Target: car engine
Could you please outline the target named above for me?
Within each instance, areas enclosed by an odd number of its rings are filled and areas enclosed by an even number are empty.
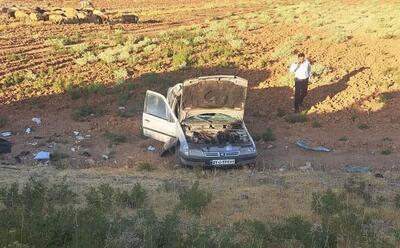
[[[241,122],[237,120],[236,122],[224,124],[222,123],[208,123],[210,124],[192,122],[188,123],[183,122],[182,126],[187,139],[189,143],[196,144],[226,145],[227,144],[244,144],[250,142],[250,140]]]

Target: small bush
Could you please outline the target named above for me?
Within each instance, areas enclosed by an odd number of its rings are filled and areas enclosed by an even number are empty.
[[[13,73],[5,77],[4,81],[4,85],[7,87],[13,86],[22,83],[25,79],[25,74],[22,72],[13,72]]]
[[[141,207],[145,201],[147,194],[144,188],[138,183],[137,183],[130,192],[126,191],[118,191],[116,197],[116,201],[119,207],[123,207],[134,208]]]
[[[275,141],[276,139],[274,134],[272,130],[273,129],[268,128],[266,131],[261,134],[260,138],[264,141],[268,142],[269,141]]]
[[[155,170],[155,169],[150,163],[144,162],[146,163],[140,163],[138,167],[138,170],[141,171],[145,171],[150,172]]]
[[[322,125],[317,119],[313,119],[312,123],[312,127],[314,128],[318,128],[322,127]]]
[[[128,71],[124,68],[120,68],[118,69],[113,71],[113,75],[115,80],[119,83],[123,82],[128,76]]]
[[[80,55],[84,53],[89,47],[88,44],[84,43],[79,43],[81,44],[77,44],[70,47],[70,50],[75,54]]]
[[[392,150],[390,149],[385,149],[381,151],[381,154],[384,155],[388,155],[392,154]]]
[[[191,63],[191,57],[192,51],[191,49],[182,47],[174,54],[172,59],[172,63],[175,68],[180,69],[184,68],[190,65]]]
[[[8,119],[6,117],[0,116],[0,128],[2,128],[6,126],[8,122]]]
[[[362,130],[369,129],[369,126],[367,124],[363,123],[359,125],[358,128]]]
[[[71,97],[71,99],[75,100],[80,98],[82,95],[81,89],[79,87],[75,87],[71,84],[68,84],[65,89],[66,93]]]
[[[312,69],[312,73],[314,77],[318,77],[319,78],[328,71],[328,68],[326,66],[319,64],[315,64]]]
[[[104,113],[104,111],[100,108],[98,106],[84,105],[80,107],[72,113],[72,118],[73,120],[83,122],[81,121],[86,121],[88,117],[92,116],[93,117],[99,117],[103,115]]]
[[[110,64],[116,61],[117,60],[117,56],[115,51],[112,49],[107,49],[99,54],[98,53],[98,58],[102,61],[107,64]]]
[[[243,40],[236,38],[232,39],[231,38],[228,42],[233,49],[236,50],[240,50],[243,46],[244,43]]]
[[[387,93],[383,93],[379,95],[379,99],[381,103],[382,102],[385,103],[394,98],[393,94],[392,94],[388,92]]]
[[[398,209],[400,209],[400,194],[396,194],[394,201],[395,207]]]
[[[273,53],[272,56],[274,59],[278,59],[283,57],[287,57],[291,55],[293,51],[294,47],[294,46],[293,42],[288,41],[283,43],[276,48]]]
[[[344,141],[342,142],[348,141],[348,140],[347,136],[341,136],[343,137],[339,138],[339,141]]]
[[[212,194],[199,188],[199,183],[197,180],[191,187],[190,189],[183,190],[179,195],[179,201],[180,199],[179,206],[183,209],[184,209],[193,214],[199,215],[204,208],[211,202],[212,198]]]
[[[303,123],[308,121],[308,119],[307,115],[303,114],[291,114],[287,116],[286,115],[285,119],[287,122],[292,123]]]
[[[111,145],[116,145],[124,143],[128,142],[126,136],[122,135],[115,134],[111,132],[107,131],[106,131],[104,135],[104,137],[108,140]]]
[[[342,43],[348,40],[349,40],[350,37],[342,31],[340,31],[336,32],[331,38],[331,41],[335,43]]]
[[[277,108],[277,116],[280,117],[284,117],[286,115],[286,111],[285,110],[281,108]]]

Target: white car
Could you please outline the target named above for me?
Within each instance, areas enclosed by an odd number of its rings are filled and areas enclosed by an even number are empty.
[[[217,167],[230,167],[254,164],[257,156],[256,146],[243,121],[248,81],[239,77],[222,75],[201,77],[187,80],[168,89],[167,97],[149,90],[146,93],[143,116],[143,132],[146,136],[165,143],[163,149],[168,150],[174,148],[179,163],[190,166]]]

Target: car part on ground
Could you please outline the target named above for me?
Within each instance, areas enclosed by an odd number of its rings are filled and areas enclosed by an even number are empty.
[[[331,150],[331,149],[321,146],[312,146],[306,143],[304,140],[300,139],[301,140],[297,140],[296,143],[297,146],[302,148],[306,150],[314,151],[319,152],[330,152]]]
[[[12,146],[10,141],[3,139],[0,138],[0,154],[7,153],[11,153],[11,150]]]

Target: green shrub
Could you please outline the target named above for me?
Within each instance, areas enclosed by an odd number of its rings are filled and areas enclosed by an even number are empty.
[[[117,134],[107,131],[104,133],[104,137],[108,140],[111,145],[116,145],[128,142],[126,136]]]
[[[191,64],[191,58],[192,50],[188,48],[184,47],[180,47],[179,50],[175,52],[172,59],[172,63],[175,68],[180,69],[187,67]]]
[[[294,46],[293,42],[289,41],[283,43],[276,48],[275,49],[272,55],[273,60],[274,59],[277,59],[290,56],[292,54],[294,47]]]
[[[274,134],[271,128],[268,128],[267,130],[262,133],[258,136],[256,136],[256,140],[260,140],[260,139],[267,142],[270,141],[275,141],[276,139]]]
[[[359,125],[358,128],[362,130],[369,129],[369,126],[367,124],[363,123]]]
[[[145,163],[140,163],[138,167],[138,170],[141,171],[145,171],[150,172],[155,170],[155,168],[150,163],[144,162]]]
[[[319,64],[314,64],[312,67],[312,72],[313,76],[319,78],[328,71],[328,68],[326,66]]]
[[[331,41],[335,43],[342,43],[348,40],[349,40],[350,37],[347,34],[342,31],[338,31],[331,37]]]
[[[86,121],[90,116],[95,117],[99,117],[103,115],[104,113],[104,112],[100,107],[96,106],[86,105],[80,106],[77,110],[73,111],[72,115],[72,119],[76,121],[81,121],[79,122]]]
[[[117,59],[117,54],[115,50],[111,48],[109,48],[99,54],[98,53],[98,58],[102,61],[107,64],[110,64],[116,61]]]
[[[128,71],[124,68],[120,68],[118,69],[113,71],[113,75],[115,80],[119,83],[123,82],[128,76]]]
[[[8,122],[8,119],[6,117],[2,116],[0,116],[0,128],[2,128],[6,126]]]
[[[285,117],[285,120],[290,123],[303,123],[308,121],[308,119],[307,115],[303,114],[290,114]]]
[[[286,115],[286,111],[282,108],[277,108],[277,116],[280,117],[284,117]]]
[[[73,86],[72,84],[68,84],[65,89],[67,94],[72,98],[70,99],[76,100],[74,99],[79,99],[82,95],[81,89],[78,87]]]
[[[312,127],[314,128],[318,128],[322,127],[322,125],[317,119],[313,119],[312,123]]]
[[[204,190],[200,189],[199,188],[199,182],[197,181],[193,184],[192,184],[191,188],[184,190],[179,194],[179,200],[180,200],[179,204],[180,208],[184,209],[193,214],[199,215],[204,208],[211,202],[212,198],[212,194]]]
[[[394,204],[397,209],[400,209],[400,194],[396,194],[394,201]]]
[[[146,199],[147,193],[139,183],[137,183],[130,192],[126,191],[118,191],[116,197],[116,201],[119,207],[128,208],[134,208],[141,207]]]
[[[77,44],[70,47],[70,50],[75,54],[80,55],[84,53],[89,47],[89,45],[85,43],[79,43],[81,44]]]
[[[14,72],[8,75],[4,78],[4,84],[7,88],[8,87],[20,84],[21,83],[25,80],[25,74],[22,72]]]
[[[392,154],[392,150],[390,149],[385,149],[381,151],[381,154],[384,155],[388,155]]]

